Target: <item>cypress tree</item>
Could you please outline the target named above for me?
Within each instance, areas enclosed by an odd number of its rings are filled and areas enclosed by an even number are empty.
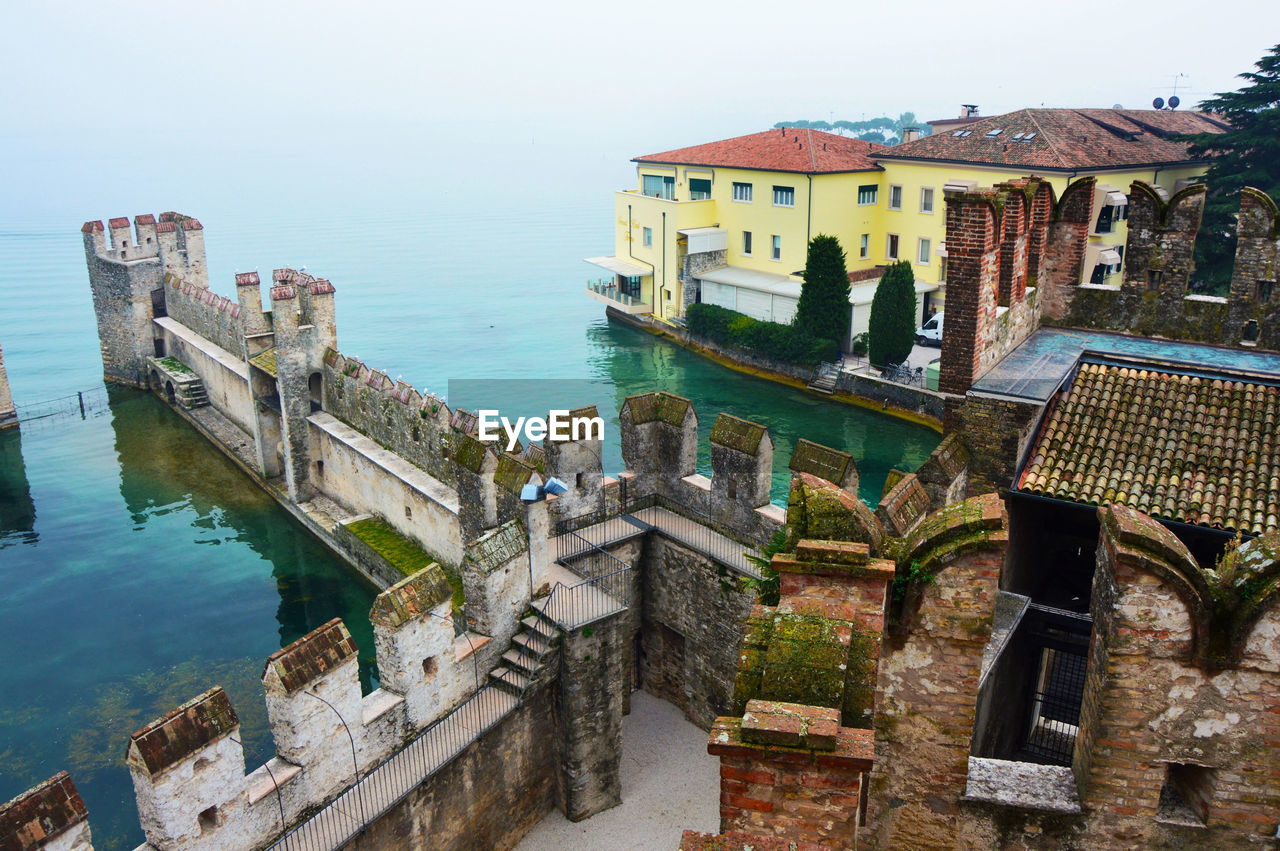
[[[1207,195],[1202,223],[1195,245],[1196,281],[1202,289],[1224,292],[1230,280],[1234,259],[1236,238],[1235,216],[1239,209],[1241,187],[1250,186],[1268,193],[1273,199],[1280,198],[1280,45],[1276,45],[1255,64],[1257,71],[1238,75],[1248,83],[1237,91],[1219,94],[1202,102],[1199,108],[1215,113],[1232,127],[1226,132],[1185,136],[1192,157],[1213,157],[1207,172]]]
[[[801,291],[793,324],[797,329],[815,338],[831,340],[841,345],[847,339],[851,318],[850,285],[846,267],[845,254],[836,237],[821,234],[814,237],[809,244]]]
[[[910,261],[903,260],[890,265],[878,284],[872,301],[869,320],[869,358],[872,364],[879,365],[897,364],[906,361],[914,344],[916,298],[914,288],[914,275]]]

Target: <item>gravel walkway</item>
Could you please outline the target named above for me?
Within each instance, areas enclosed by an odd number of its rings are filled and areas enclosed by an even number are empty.
[[[559,851],[563,849],[608,849],[616,851],[659,849],[669,851],[678,847],[684,829],[719,833],[719,760],[706,753],[707,733],[686,720],[677,707],[641,691],[632,694],[631,713],[623,720],[622,805],[578,823],[571,823],[557,810],[553,810],[517,845],[517,851]]]

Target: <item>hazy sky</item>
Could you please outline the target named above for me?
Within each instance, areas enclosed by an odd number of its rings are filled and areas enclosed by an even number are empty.
[[[978,103],[985,115],[1030,105],[1147,107],[1155,96],[1169,97],[1176,74],[1184,103],[1239,85],[1234,78],[1280,39],[1280,1],[1239,0],[1179,5],[1138,0],[1032,3],[1003,0],[828,2],[478,3],[178,2],[8,3],[0,40],[0,64],[6,81],[0,147],[19,187],[37,171],[26,160],[178,148],[198,153],[309,151],[334,143],[396,146],[397,142],[455,141],[496,156],[510,144],[563,143],[625,163],[633,155],[764,129],[782,118],[860,118],[912,109],[921,119],[953,117],[962,101]]]

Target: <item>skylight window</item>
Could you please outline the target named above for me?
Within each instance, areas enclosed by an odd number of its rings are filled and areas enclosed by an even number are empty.
[[[1026,133],[1022,140],[1023,141],[1029,141],[1034,138],[1038,134],[1035,132]]]
[[[1003,128],[996,128],[991,130],[986,134],[986,138],[994,138],[999,136],[1003,132]]]
[[[1012,137],[1012,141],[1020,141],[1023,137],[1025,133],[1019,132]]]
[[[967,137],[972,134],[972,130],[964,130],[959,132],[960,137]]]
[[[959,137],[964,135],[965,131],[963,130],[957,130],[950,134],[954,137]]]

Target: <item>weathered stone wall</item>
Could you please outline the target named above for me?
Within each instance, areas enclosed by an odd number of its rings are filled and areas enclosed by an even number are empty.
[[[1033,437],[1043,407],[1040,403],[985,396],[970,392],[957,412],[955,430],[962,432],[970,455],[966,492],[971,495],[993,492],[1010,486],[1019,461]]]
[[[250,386],[246,378],[248,369],[241,361],[237,362],[232,354],[190,333],[182,333],[182,329],[162,326],[162,319],[157,325],[156,333],[163,340],[166,354],[179,360],[199,376],[212,407],[244,431],[251,434],[254,428],[254,404]]]
[[[880,654],[875,711],[875,763],[870,780],[869,838],[875,848],[963,847],[974,843],[965,834],[959,801],[965,790],[983,651],[990,636],[1001,567],[1008,540],[1003,505],[993,494],[965,501],[928,518],[906,544],[899,565],[910,565],[918,578],[906,588],[896,635],[888,638]]]
[[[705,729],[730,709],[742,632],[741,625],[754,601],[755,593],[744,589],[738,576],[696,552],[653,532],[649,537],[639,563],[643,582],[643,619],[639,665],[641,688],[678,706],[692,722]]]
[[[245,356],[244,336],[246,332],[240,306],[237,301],[216,294],[182,278],[177,273],[169,272],[164,275],[165,304],[167,315],[241,359]]]
[[[1137,513],[1111,507],[1101,510],[1103,522],[1095,579],[1093,644],[1090,661],[1098,666],[1090,670],[1075,769],[1092,832],[1125,842],[1142,841],[1163,846],[1252,847],[1274,836],[1280,789],[1273,756],[1280,739],[1280,720],[1273,708],[1280,706],[1280,614],[1265,590],[1268,576],[1275,577],[1274,535],[1251,543],[1225,559],[1218,573],[1234,587],[1250,589],[1232,609],[1262,607],[1258,619],[1233,630],[1213,618],[1233,616],[1230,612],[1216,613],[1195,586],[1220,577],[1203,577],[1189,552],[1159,524]],[[1204,779],[1203,825],[1189,824],[1161,804],[1171,765],[1189,766]],[[1238,661],[1206,665],[1203,643],[1214,643],[1233,631],[1240,648]]]
[[[562,640],[562,696],[559,723],[562,752],[560,781],[565,815],[570,821],[579,821],[621,803],[621,774],[622,726],[625,696],[631,681],[626,667],[630,634],[625,617],[612,616],[565,635]]]
[[[526,693],[524,703],[444,768],[414,790],[352,842],[349,847],[371,851],[392,848],[471,849],[504,849],[511,848],[556,805],[558,795],[556,729],[558,681],[553,681]]]
[[[450,423],[451,412],[442,400],[428,393],[424,395],[403,382],[392,382],[383,371],[372,370],[354,358],[347,358],[334,351],[326,354],[323,378],[324,409],[352,427],[448,485],[455,485],[456,471],[448,460],[451,448]]]
[[[460,564],[463,556],[463,538],[454,507],[441,500],[453,495],[441,487],[430,491],[413,486],[404,478],[394,474],[373,461],[368,453],[360,451],[362,445],[360,435],[352,435],[354,444],[343,441],[318,426],[312,425],[313,438],[316,442],[316,458],[324,462],[324,475],[316,480],[323,492],[340,504],[357,512],[380,516],[402,534],[414,539],[428,552],[444,563],[453,566]],[[368,451],[375,451],[377,446],[367,446]]]
[[[682,284],[682,309],[685,310],[698,299],[701,286],[699,276],[704,272],[722,267],[727,264],[727,250],[720,250],[695,253],[686,255],[683,261],[680,277]]]
[[[15,408],[12,398],[3,359],[3,353],[0,351],[0,430],[18,425]]]
[[[1241,194],[1241,207],[1238,218],[1237,247],[1229,298],[1231,307],[1230,326],[1233,333],[1241,333],[1250,319],[1258,324],[1259,345],[1269,349],[1280,349],[1280,289],[1276,285],[1280,280],[1280,214],[1275,201],[1265,194],[1246,187]]]

